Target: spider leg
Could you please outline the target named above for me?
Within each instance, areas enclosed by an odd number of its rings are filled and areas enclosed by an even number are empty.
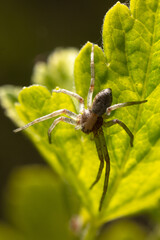
[[[80,114],[82,112],[83,113],[85,108],[84,107],[84,99],[79,95],[75,93],[64,89],[57,88],[53,90],[52,91],[52,92],[61,93],[62,93],[66,94],[75,98],[79,101],[80,105],[80,110],[79,108]]]
[[[60,109],[62,110],[58,110],[53,112],[49,114],[36,119],[33,121],[27,124],[26,125],[21,127],[14,130],[13,129],[13,133],[14,131],[15,133],[25,129],[35,124],[46,120],[62,114],[65,114],[74,119],[78,119],[77,118],[78,115],[66,109]]]
[[[131,147],[133,147],[133,143],[134,137],[132,133],[126,125],[121,121],[117,119],[113,119],[113,120],[106,122],[105,122],[104,126],[109,127],[110,127],[115,124],[119,124],[126,132],[129,136],[130,138],[130,143]]]
[[[54,121],[50,127],[48,131],[48,136],[49,142],[51,145],[51,133],[55,126],[61,121],[74,125],[77,125],[77,121],[73,119],[65,117],[61,116],[63,117],[60,117],[54,120]]]
[[[100,138],[102,149],[102,150],[106,164],[105,175],[103,190],[102,196],[100,201],[99,210],[100,212],[103,204],[103,200],[104,202],[105,197],[108,187],[109,178],[110,168],[110,160],[106,144],[106,142],[102,128],[100,128]]]
[[[120,103],[113,105],[109,107],[108,107],[106,111],[107,115],[110,115],[111,111],[115,110],[122,107],[129,106],[133,105],[140,104],[147,102],[147,100],[142,100],[144,101],[136,101],[132,102]]]
[[[94,63],[94,44],[92,44],[91,55],[91,80],[88,94],[87,99],[87,106],[90,110],[91,109],[92,103],[92,98],[94,89],[95,79]]]
[[[89,189],[92,189],[94,185],[98,182],[101,176],[104,165],[104,159],[102,149],[100,140],[98,132],[94,132],[94,138],[96,146],[96,147],[98,154],[98,155],[100,162],[99,168],[96,179],[95,180],[92,184]]]

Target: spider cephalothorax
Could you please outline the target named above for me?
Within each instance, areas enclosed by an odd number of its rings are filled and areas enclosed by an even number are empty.
[[[100,116],[99,116],[93,112],[91,111],[93,110],[85,110],[85,111],[80,117],[80,121],[81,129],[84,133],[88,134],[94,131],[99,129],[103,124],[103,118]]]
[[[106,112],[107,106],[108,108],[111,104],[112,100],[112,92],[110,88],[108,88],[99,92],[95,97],[92,104],[91,109],[84,110],[83,114],[80,116],[80,120],[81,130],[85,133],[87,134],[94,131],[99,129],[103,124],[103,119],[102,115]]]
[[[52,90],[57,93],[63,93],[75,98],[79,101],[80,108],[79,110],[80,114],[76,114],[66,109],[61,109],[47,115],[41,117],[31,122],[24,126],[14,130],[14,132],[18,132],[34,124],[54,117],[63,114],[69,116],[69,118],[62,116],[54,120],[48,131],[49,142],[51,143],[51,133],[55,126],[61,121],[74,125],[76,129],[81,129],[84,133],[88,134],[93,132],[96,146],[100,163],[99,169],[95,180],[91,185],[90,189],[98,182],[101,176],[104,165],[104,162],[106,162],[106,167],[105,174],[103,191],[102,196],[100,201],[99,210],[101,210],[102,204],[104,200],[106,193],[108,185],[109,176],[110,168],[110,162],[104,135],[103,132],[102,126],[109,127],[113,126],[115,124],[119,124],[126,132],[130,138],[130,143],[133,147],[133,135],[126,125],[118,119],[114,119],[106,122],[104,122],[104,117],[106,118],[110,115],[111,111],[115,110],[119,108],[136,104],[140,104],[146,102],[146,100],[133,102],[129,102],[116,104],[111,106],[112,100],[112,92],[110,88],[105,89],[99,92],[95,97],[92,104],[92,99],[94,88],[95,79],[94,64],[94,43],[91,50],[91,81],[88,94],[87,101],[87,109],[85,109],[84,104],[84,99],[76,93],[63,89],[55,88],[57,89]]]

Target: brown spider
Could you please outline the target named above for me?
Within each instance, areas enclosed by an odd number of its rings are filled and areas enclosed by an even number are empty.
[[[103,125],[106,127],[110,127],[115,124],[119,124],[126,132],[130,138],[130,143],[133,147],[133,140],[134,136],[128,128],[124,123],[117,119],[111,120],[104,123],[104,118],[110,115],[111,111],[115,110],[122,107],[138,104],[144,103],[148,100],[129,102],[116,104],[111,106],[112,100],[112,89],[108,88],[101,91],[96,95],[92,104],[92,99],[94,88],[95,79],[94,62],[94,43],[91,50],[91,81],[88,94],[87,101],[87,109],[85,109],[84,104],[84,99],[76,93],[63,89],[56,88],[53,92],[66,94],[75,98],[79,101],[80,105],[80,114],[76,114],[66,109],[57,110],[47,115],[41,117],[33,121],[22,127],[15,129],[14,132],[18,132],[31,126],[42,121],[52,118],[59,115],[64,114],[70,117],[69,118],[62,116],[54,120],[48,131],[49,144],[51,141],[51,133],[55,126],[61,121],[74,125],[76,129],[80,129],[87,134],[93,132],[96,146],[100,163],[100,164],[97,176],[95,180],[90,187],[91,190],[94,185],[98,182],[101,176],[104,165],[104,160],[106,163],[105,177],[102,196],[100,201],[99,210],[101,210],[104,199],[107,191],[108,185],[109,176],[110,168],[110,161],[108,152],[102,127]]]

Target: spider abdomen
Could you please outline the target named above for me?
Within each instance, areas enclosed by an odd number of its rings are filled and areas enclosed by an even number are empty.
[[[107,108],[111,105],[112,101],[112,90],[110,88],[106,88],[108,89],[105,89],[99,92],[95,97],[93,101],[92,108],[92,112],[99,116],[101,116],[105,113]]]

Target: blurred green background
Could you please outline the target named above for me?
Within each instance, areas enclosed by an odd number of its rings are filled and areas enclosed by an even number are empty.
[[[92,0],[83,0],[79,1],[67,0],[69,1],[61,0],[44,1],[32,0],[33,1],[25,0],[7,0],[0,3],[0,27],[1,31],[0,44],[0,85],[11,84],[11,85],[26,86],[30,85],[32,71],[34,64],[40,60],[46,60],[48,55],[57,47],[75,47],[80,48],[88,41],[96,43],[100,46],[102,46],[101,30],[105,13],[117,2],[113,0],[102,0],[98,1]],[[0,219],[4,219],[3,208],[3,195],[5,191],[8,179],[13,169],[19,166],[37,163],[43,165],[47,165],[34,147],[23,133],[15,134],[11,131],[16,127],[4,114],[4,110],[0,108],[0,178]],[[150,232],[152,224],[148,223],[145,217],[141,216],[133,219],[107,225],[104,229],[103,234],[100,239],[132,239],[132,233],[134,232],[135,236],[139,236],[139,239],[146,239],[147,232]],[[128,232],[124,231],[127,225]]]

